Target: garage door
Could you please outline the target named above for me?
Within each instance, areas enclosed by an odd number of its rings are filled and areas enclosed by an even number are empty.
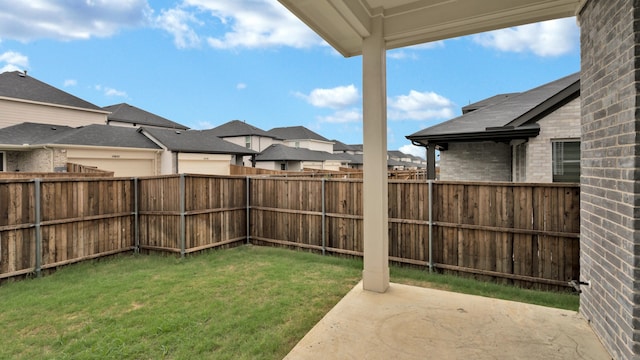
[[[100,151],[102,150],[89,151],[75,150],[68,150],[67,158],[67,162],[96,167],[102,170],[113,171],[115,177],[131,177],[150,176],[157,175],[155,157],[155,153],[139,152],[133,151],[129,152],[125,151]]]
[[[178,153],[178,172],[181,173],[206,174],[219,175],[230,175],[230,169],[231,155],[192,154],[185,153]]]

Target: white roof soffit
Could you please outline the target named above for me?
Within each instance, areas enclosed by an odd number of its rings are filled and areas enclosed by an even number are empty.
[[[583,0],[278,0],[286,7],[344,56],[348,57],[362,54],[362,39],[370,35],[370,18],[380,15],[384,17],[384,36],[388,49],[396,48],[461,36],[530,23],[575,15]]]

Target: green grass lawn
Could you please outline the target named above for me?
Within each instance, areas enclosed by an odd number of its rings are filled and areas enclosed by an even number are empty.
[[[47,277],[3,284],[0,291],[0,359],[131,359],[280,359],[361,279],[362,262],[287,250],[263,247],[244,246],[235,249],[212,251],[182,259],[154,255],[122,256],[68,266]],[[449,276],[431,275],[419,270],[392,268],[392,281],[440,288],[576,310],[579,297],[569,294],[558,294],[518,289]]]

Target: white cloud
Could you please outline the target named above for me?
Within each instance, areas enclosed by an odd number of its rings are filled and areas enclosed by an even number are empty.
[[[173,35],[174,39],[174,44],[179,48],[189,48],[198,47],[201,42],[200,38],[191,26],[191,24],[202,25],[202,22],[197,19],[194,14],[188,12],[180,8],[173,8],[175,9],[162,10],[160,15],[155,20],[155,25]]]
[[[319,37],[283,6],[276,1],[270,0],[185,0],[183,6],[195,7],[201,11],[209,13],[218,20],[220,26],[224,27],[224,33],[217,36],[210,36],[207,40],[210,46],[221,49],[236,48],[262,48],[276,46],[288,46],[296,48],[303,48],[324,43]]]
[[[77,80],[73,79],[68,79],[64,81],[64,87],[76,86],[77,84]]]
[[[405,47],[388,51],[386,56],[391,59],[398,60],[410,59],[411,60],[415,60],[419,59],[418,52],[422,50],[427,50],[444,47],[444,41],[436,41],[434,42],[426,43]]]
[[[128,96],[126,92],[125,91],[117,90],[113,88],[100,85],[96,85],[94,86],[95,90],[102,92],[105,96],[114,97],[126,97]]]
[[[28,67],[29,65],[28,57],[17,52],[11,51],[7,51],[7,52],[0,54],[0,62],[3,62],[17,66]]]
[[[97,0],[75,1],[39,0],[28,1],[0,0],[0,38],[5,38],[23,41],[28,41],[40,38],[50,38],[59,40],[88,39],[92,37],[106,37],[112,35],[122,28],[139,26],[145,24],[151,11],[146,0]]]
[[[214,126],[211,122],[207,121],[198,121],[194,130],[201,130],[210,129],[214,128]]]
[[[516,27],[498,30],[473,36],[473,40],[477,43],[483,46],[496,49],[500,51],[513,52],[531,52],[536,55],[544,57],[553,56],[559,56],[570,52],[579,47],[579,29],[574,18],[565,18]]]
[[[388,99],[388,118],[392,120],[419,120],[440,119],[451,118],[454,114],[454,103],[450,100],[434,92],[419,92],[414,90],[410,90],[409,94],[396,96]]]
[[[28,57],[20,53],[12,51],[8,51],[0,54],[0,66],[3,62],[5,64],[0,67],[0,73],[11,71],[23,71],[29,67],[29,62]]]
[[[243,83],[238,83],[236,86],[236,87],[238,90],[242,90],[247,88],[247,84]]]
[[[24,70],[12,64],[6,64],[0,68],[0,73],[17,71],[21,71]]]
[[[408,145],[401,146],[398,150],[404,153],[419,157],[423,159],[425,158],[425,148],[423,147],[416,146],[412,144],[406,144]]]
[[[318,88],[311,91],[308,95],[297,93],[296,95],[303,98],[313,106],[336,109],[343,109],[356,103],[360,98],[358,90],[353,84],[346,86],[340,86],[332,88]]]
[[[360,110],[354,109],[350,109],[348,110],[341,110],[337,111],[330,115],[326,116],[318,116],[317,118],[320,122],[331,123],[345,123],[362,122],[362,114]]]

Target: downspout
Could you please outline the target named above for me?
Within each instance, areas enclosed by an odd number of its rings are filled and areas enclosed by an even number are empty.
[[[54,172],[55,167],[54,164],[54,149],[47,146],[43,146],[43,149],[51,151],[50,152],[50,171],[48,172]]]

